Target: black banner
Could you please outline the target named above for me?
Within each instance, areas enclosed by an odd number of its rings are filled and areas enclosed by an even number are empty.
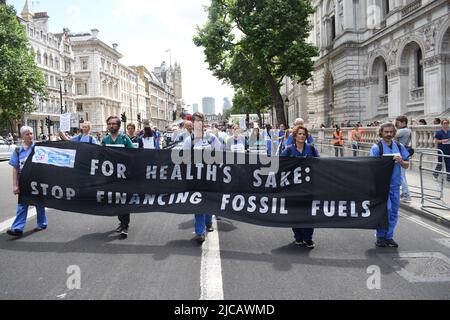
[[[344,228],[361,229],[387,229],[387,202],[393,166],[392,157],[372,158],[342,158],[338,160],[330,158],[261,158],[256,155],[203,151],[125,149],[70,142],[38,143],[24,166],[20,179],[20,203],[94,215],[112,216],[129,213],[165,212],[183,214],[216,214],[227,218],[265,226],[284,227]]]

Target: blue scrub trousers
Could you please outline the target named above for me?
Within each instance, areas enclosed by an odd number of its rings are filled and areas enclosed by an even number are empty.
[[[206,225],[212,225],[212,215],[208,214],[196,214],[195,217],[195,225],[194,223],[195,231],[196,235],[200,236],[205,234],[206,232]]]
[[[310,228],[293,228],[294,236],[296,241],[308,241],[312,240],[314,232],[314,229]]]
[[[398,213],[400,206],[400,186],[391,186],[390,189],[388,203],[388,230],[377,230],[376,236],[379,238],[393,239],[394,235],[394,230],[397,224],[398,220]]]
[[[12,230],[18,230],[23,232],[24,231],[27,219],[28,209],[28,205],[17,204],[17,210],[16,217],[11,227]],[[37,215],[37,226],[41,228],[46,228],[48,223],[47,222],[47,218],[45,212],[45,207],[36,207]]]

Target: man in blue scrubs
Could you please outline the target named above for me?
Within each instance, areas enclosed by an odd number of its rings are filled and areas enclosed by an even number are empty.
[[[398,212],[400,205],[400,188],[402,181],[401,168],[408,169],[409,167],[409,162],[407,161],[409,154],[405,147],[401,144],[393,140],[396,135],[396,129],[393,123],[384,123],[379,130],[379,134],[382,140],[371,148],[371,157],[384,156],[393,156],[393,160],[395,163],[390,185],[388,204],[388,217],[389,225],[388,230],[377,230],[377,240],[375,244],[378,247],[393,247],[397,249],[398,245],[394,240],[394,230],[398,221]]]

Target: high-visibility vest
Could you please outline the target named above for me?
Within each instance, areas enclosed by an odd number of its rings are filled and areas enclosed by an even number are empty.
[[[343,138],[343,134],[341,130],[337,131],[339,132],[333,131],[333,145],[338,145],[343,146],[344,143]]]

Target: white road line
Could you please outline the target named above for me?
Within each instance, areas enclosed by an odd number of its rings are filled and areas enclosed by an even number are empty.
[[[201,293],[200,300],[224,300],[222,274],[220,252],[219,237],[216,218],[213,216],[213,226],[215,231],[207,234],[207,240],[203,243],[202,250],[200,277],[200,285]]]
[[[450,238],[450,233],[435,227],[418,219],[419,218],[411,217],[407,216],[403,214],[400,214],[402,217],[413,222],[422,226],[428,229],[446,237]]]
[[[5,231],[10,228],[15,219],[15,217],[14,217],[0,223],[0,233],[4,232]],[[29,207],[27,218],[27,221],[37,215],[37,212],[35,207]]]

